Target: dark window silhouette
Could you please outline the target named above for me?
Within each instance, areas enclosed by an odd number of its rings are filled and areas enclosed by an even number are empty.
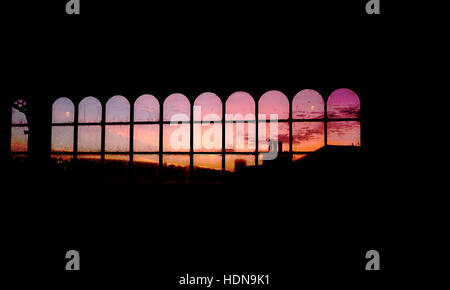
[[[274,90],[262,94],[257,103],[249,93],[240,91],[231,94],[224,103],[216,94],[210,92],[202,93],[191,103],[185,95],[178,93],[170,95],[160,102],[155,96],[147,94],[140,96],[133,102],[123,96],[113,96],[102,104],[96,97],[85,97],[76,107],[69,98],[64,97],[54,100],[52,111],[52,135],[51,146],[52,158],[64,163],[75,156],[81,169],[103,167],[105,179],[118,180],[127,179],[131,169],[135,179],[141,181],[186,182],[190,180],[204,182],[219,182],[222,178],[220,174],[226,172],[227,176],[254,166],[265,166],[264,156],[273,146],[282,160],[298,160],[327,145],[348,145],[361,146],[360,99],[351,89],[339,89],[334,91],[325,102],[321,95],[315,90],[306,89],[299,92],[290,100],[283,92]],[[27,137],[28,125],[26,115],[21,107],[27,103],[19,99],[12,108],[11,153],[23,154],[28,151]]]

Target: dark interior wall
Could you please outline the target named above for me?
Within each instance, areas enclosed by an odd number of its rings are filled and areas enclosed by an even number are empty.
[[[391,28],[398,20],[389,16],[388,2],[382,1],[387,13],[375,19],[361,14],[347,1],[330,1],[328,12],[323,12],[324,1],[317,2],[316,13],[286,4],[233,3],[232,7],[215,9],[211,15],[198,9],[188,13],[183,8],[158,13],[158,9],[110,4],[106,10],[87,1],[80,19],[68,18],[46,1],[34,1],[33,7],[47,12],[13,14],[15,28],[7,29],[4,55],[8,60],[3,66],[1,104],[1,156],[8,159],[11,103],[17,97],[29,98],[35,126],[32,150],[36,165],[29,174],[17,173],[5,181],[14,185],[2,195],[9,210],[4,212],[9,246],[18,250],[7,253],[5,258],[14,269],[22,269],[32,252],[34,261],[45,261],[39,271],[29,268],[32,276],[62,284],[134,285],[150,277],[159,288],[172,288],[177,275],[192,271],[266,271],[272,273],[277,290],[298,285],[299,272],[306,281],[327,286],[352,285],[359,290],[368,276],[360,275],[366,249],[379,248],[387,265],[387,276],[415,264],[404,265],[408,238],[401,234],[411,226],[397,212],[405,198],[401,187],[389,186],[398,174],[399,161],[395,155],[398,149],[388,144],[397,133],[385,103],[397,107],[392,98],[407,99],[396,83],[399,63],[394,52],[398,52],[398,31]],[[202,92],[212,91],[224,100],[234,91],[245,90],[257,98],[267,90],[278,89],[291,99],[300,89],[314,88],[325,98],[336,88],[351,88],[360,96],[364,158],[356,169],[349,164],[328,164],[305,179],[301,174],[293,176],[302,186],[274,182],[269,186],[256,186],[251,181],[238,185],[100,185],[82,181],[69,183],[61,182],[38,165],[49,156],[52,102],[59,97],[70,97],[78,101],[85,96],[97,96],[104,102],[111,96],[119,94],[132,99],[144,93],[153,94],[161,101],[171,93],[180,92],[192,100]],[[54,273],[62,273],[65,251],[72,248],[80,249],[85,271],[76,282],[71,275],[56,281]],[[344,169],[351,169],[360,179],[352,180]]]

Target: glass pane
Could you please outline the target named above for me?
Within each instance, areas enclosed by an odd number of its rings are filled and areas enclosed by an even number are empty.
[[[183,120],[190,121],[190,103],[188,99],[182,94],[177,93],[169,96],[165,99],[163,109],[164,107],[163,120],[166,121],[172,121],[173,117],[176,120]]]
[[[134,125],[134,152],[155,152],[159,151],[159,125]]]
[[[190,159],[189,155],[163,155],[163,177],[164,181],[169,182],[189,182],[189,175]]]
[[[220,152],[222,149],[222,126],[220,122],[215,122],[212,124],[194,124],[194,151],[213,152]]]
[[[135,101],[134,110],[134,121],[138,122],[141,121],[159,121],[160,107],[158,100],[154,96],[146,94],[141,96]]]
[[[293,161],[301,160],[302,159],[308,155],[306,154],[294,154],[293,157]]]
[[[163,142],[163,152],[185,152],[190,150],[190,124],[171,125],[165,124],[163,128],[163,135],[164,133]]]
[[[51,157],[55,167],[59,169],[66,170],[71,169],[72,165],[73,155],[71,154],[52,154]]]
[[[105,127],[105,152],[125,152],[129,151],[130,133],[130,125],[110,125]]]
[[[327,111],[328,117],[333,119],[340,118],[359,118],[360,114],[360,102],[358,97],[356,93],[349,89],[338,89],[332,93],[328,99],[327,106]]]
[[[130,104],[128,100],[124,97],[122,96],[115,96],[111,98],[107,101],[106,108],[106,122],[129,122],[130,120]]]
[[[212,170],[222,170],[222,157],[223,156],[219,155],[195,154],[197,155],[194,155],[194,170],[198,171],[199,170],[203,172],[206,172]]]
[[[292,119],[319,119],[324,118],[324,101],[321,95],[315,90],[306,89],[299,92],[294,98],[292,104]]]
[[[229,97],[226,103],[226,113],[225,120],[255,120],[255,104],[254,100],[251,95],[245,92],[235,92]]]
[[[28,127],[12,127],[11,130],[11,152],[27,152],[28,150]]]
[[[101,163],[101,156],[98,154],[80,154],[76,156],[80,164],[90,164],[88,163],[100,165]]]
[[[55,123],[73,123],[74,121],[74,105],[70,99],[66,98],[58,98],[54,103],[52,109],[52,122]]]
[[[194,167],[193,178],[194,182],[207,183],[218,183],[222,181],[222,155],[212,155],[198,154],[194,156]]]
[[[222,117],[222,103],[219,97],[212,93],[204,93],[197,97],[194,103],[194,121],[221,121]]]
[[[133,156],[134,167],[133,165],[134,170],[134,174],[137,180],[142,181],[149,181],[154,180],[157,178],[159,170],[159,155],[154,154],[150,155],[141,154],[137,154]]]
[[[256,147],[256,128],[255,123],[226,123],[226,141],[225,143],[227,152],[250,152],[255,151]]]
[[[78,129],[78,151],[81,152],[100,152],[101,150],[101,126],[79,126]]]
[[[328,122],[327,128],[328,140],[328,145],[343,145],[356,146],[360,146],[360,121],[339,121],[337,122]]]
[[[14,108],[12,108],[12,121],[11,119],[12,124],[21,125],[27,124],[27,119],[25,114]]]
[[[68,162],[73,160],[73,155],[71,154],[51,154],[51,159],[57,162],[58,163],[64,162]]]
[[[270,118],[279,120],[280,119],[289,119],[289,101],[285,95],[279,91],[272,90],[262,95],[259,101],[259,112],[260,118],[264,117],[268,121]]]
[[[72,126],[52,126],[52,130],[51,151],[54,152],[73,152],[74,131],[74,127]]]
[[[293,151],[314,151],[324,146],[324,122],[294,122],[292,130],[293,130]]]
[[[247,167],[255,166],[255,156],[253,155],[233,155],[227,154],[225,157],[225,169],[226,171],[235,172]]]
[[[259,136],[259,152],[268,152],[270,148],[269,144],[272,142],[276,143],[275,149],[278,152],[289,152],[289,123],[285,122],[275,122],[270,123],[266,122],[259,123],[259,128],[258,132]]]
[[[100,102],[96,98],[92,97],[86,97],[80,102],[79,107],[79,114],[78,112],[79,117],[78,122],[83,123],[100,123],[102,119],[102,106]]]
[[[268,153],[264,153],[258,154],[258,165],[265,167],[276,168],[285,168],[290,165],[291,157],[288,152],[283,152],[285,153],[277,153],[277,155],[268,155]]]

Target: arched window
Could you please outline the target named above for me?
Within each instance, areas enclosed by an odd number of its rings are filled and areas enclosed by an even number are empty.
[[[292,118],[293,122],[292,127],[292,151],[299,153],[315,151],[325,145],[324,128],[325,128],[324,121],[324,102],[322,96],[317,91],[309,89],[305,89],[296,94],[292,102]],[[294,159],[305,155],[298,155],[294,154]]]
[[[74,145],[74,131],[75,111],[75,107],[73,103],[70,99],[64,97],[60,97],[53,103],[52,110],[52,132],[51,145],[52,159],[59,161],[65,161],[73,159]]]
[[[360,103],[359,98],[356,93],[349,89],[342,88],[334,91],[329,97],[327,103],[327,114],[329,119],[355,119],[359,118],[360,114]]]
[[[198,96],[194,102],[193,113],[194,122],[193,137],[194,152],[222,152],[222,102],[218,96],[213,93],[207,92]],[[222,170],[222,154],[194,154],[193,160],[194,162],[194,171],[196,175],[196,180],[200,180],[202,175],[207,175],[209,180],[216,177],[212,175],[211,170],[218,171]]]
[[[81,163],[99,163],[101,158],[100,151],[101,153],[101,138],[102,132],[101,128],[102,116],[102,105],[99,100],[93,97],[86,97],[78,104],[78,122],[77,159],[81,161]]]
[[[106,103],[105,126],[105,158],[104,156],[105,164],[105,171],[111,171],[113,175],[119,178],[124,178],[124,174],[128,169],[130,157],[130,103],[125,97],[117,95],[110,98]]]
[[[225,157],[225,169],[232,172],[242,167],[251,166],[255,165],[255,154],[235,154],[238,153],[254,153],[256,148],[255,102],[251,95],[245,92],[236,92],[230,95],[226,103],[225,128],[225,149],[227,153],[236,153],[234,154],[227,154]]]
[[[163,155],[164,177],[167,182],[185,180],[189,177],[190,159],[190,155],[178,154],[173,153],[186,152],[187,154],[190,150],[190,116],[190,102],[184,94],[175,93],[166,98],[163,105]]]
[[[23,99],[19,99],[14,102],[12,106],[11,125],[11,138],[10,149],[11,153],[13,153],[12,157],[15,158],[26,157],[28,152],[28,122],[26,114],[28,106],[27,101]]]
[[[360,123],[359,119],[360,115],[360,102],[359,98],[355,92],[349,89],[343,88],[334,91],[329,97],[327,103],[327,115],[329,119],[327,126],[327,133],[328,145],[345,145],[360,146],[361,142],[360,133]]]
[[[260,152],[276,151],[278,153],[285,152],[289,152],[289,101],[287,97],[279,91],[273,90],[267,92],[261,96],[258,105],[258,117],[259,121],[258,134],[258,146]],[[262,154],[259,159],[260,163],[264,159]],[[274,146],[276,148],[270,148]]]
[[[190,148],[190,102],[183,94],[173,94],[168,96],[164,102],[163,111],[163,116],[164,125],[163,129],[164,133],[163,140],[163,152],[189,152]]]
[[[133,136],[134,134],[133,149],[134,153],[133,158],[135,174],[137,180],[154,180],[158,174],[159,168],[159,140],[160,128],[159,124],[160,116],[160,105],[157,99],[152,95],[146,94],[139,97],[134,104],[134,125]]]
[[[125,97],[121,96],[115,96],[110,98],[106,104],[105,137],[105,152],[129,152],[130,138],[130,127],[129,123],[130,119],[130,103]],[[127,124],[120,124],[125,123]]]

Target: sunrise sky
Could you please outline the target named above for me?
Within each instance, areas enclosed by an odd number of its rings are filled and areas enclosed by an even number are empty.
[[[324,118],[324,102],[322,96],[314,90],[302,90],[292,99],[293,137],[293,151],[314,151],[324,146],[324,121],[302,122],[295,122],[295,120],[320,119]],[[193,117],[195,121],[212,121],[201,124],[194,124],[194,152],[222,152],[222,103],[219,97],[212,93],[203,93],[195,99]],[[129,152],[130,124],[107,125],[112,122],[130,122],[130,105],[127,99],[121,96],[114,96],[106,103],[105,152]],[[101,151],[101,129],[102,105],[95,97],[86,97],[79,103],[78,128],[78,152],[97,153]],[[54,102],[52,120],[53,124],[65,124],[52,126],[52,152],[73,152],[74,120],[74,104],[67,98],[61,98]],[[238,123],[225,123],[226,138],[225,143],[226,152],[255,152],[256,130],[255,123]],[[329,119],[359,118],[359,97],[350,89],[338,89],[329,96],[327,104],[327,114]],[[225,121],[255,121],[255,101],[247,92],[234,92],[225,103]],[[259,110],[259,119],[271,119],[285,120],[289,119],[289,99],[280,91],[270,91],[261,96],[258,102]],[[328,145],[351,145],[360,146],[360,121],[338,121],[328,123]],[[190,136],[190,124],[163,124],[163,152],[189,152]],[[159,124],[134,124],[134,152],[159,152]],[[283,143],[282,151],[289,151],[289,123],[279,121],[277,127],[271,127],[269,122],[259,122],[259,151],[269,151],[268,141],[276,139]],[[172,94],[165,99],[163,105],[163,121],[170,121],[176,116],[181,121],[188,121],[190,117],[190,102],[183,94]],[[136,100],[134,108],[134,122],[158,122],[160,116],[158,99],[151,95],[144,95]],[[27,151],[27,135],[23,133],[28,127],[14,127],[14,125],[25,125],[26,121],[25,115],[12,108],[11,152],[20,152]],[[222,166],[221,154],[194,155],[194,166],[220,170]],[[225,157],[225,166],[227,170],[234,171],[235,160],[242,159],[249,165],[255,165],[254,155],[231,155]],[[164,157],[164,163],[181,166],[189,166],[189,155],[166,155]],[[137,160],[144,162],[158,162],[157,155],[147,155],[139,154]]]

